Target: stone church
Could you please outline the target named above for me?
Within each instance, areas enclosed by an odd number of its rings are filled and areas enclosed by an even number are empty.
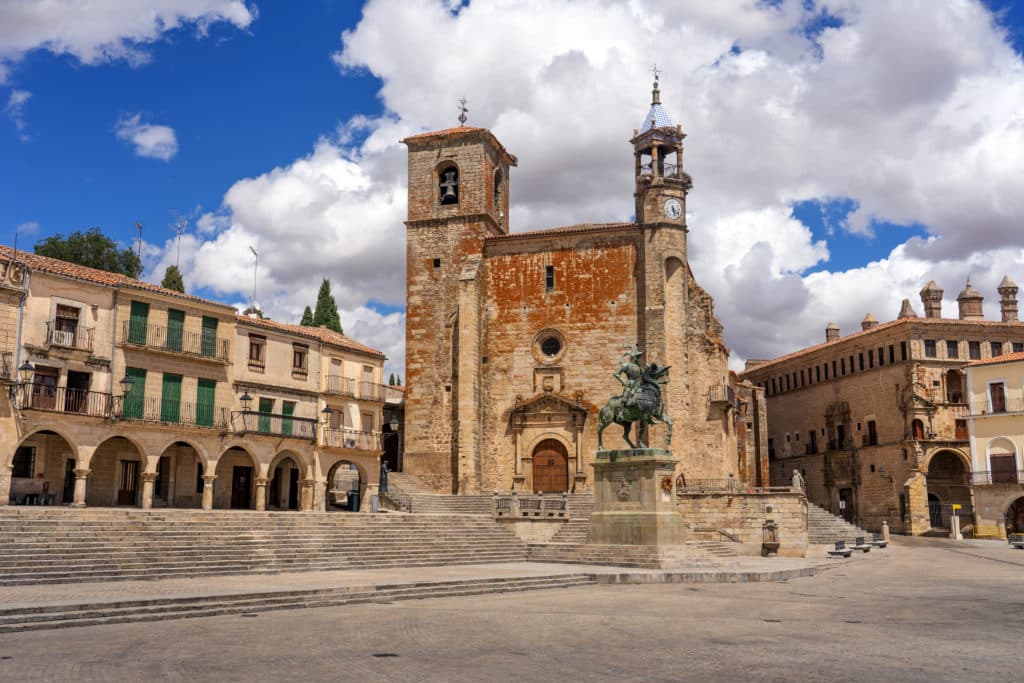
[[[656,79],[650,109],[633,135],[635,222],[589,223],[531,231],[510,232],[509,197],[516,159],[488,129],[464,126],[404,138],[408,153],[407,288],[405,447],[404,470],[439,491],[472,495],[494,491],[558,492],[591,490],[597,441],[597,410],[622,388],[612,375],[626,346],[642,348],[645,361],[671,366],[670,382],[664,389],[667,412],[675,427],[671,448],[680,460],[678,482],[711,479],[765,485],[768,477],[763,389],[739,383],[727,368],[728,355],[711,298],[696,282],[687,260],[686,198],[693,182],[683,168],[683,131],[663,109]],[[619,426],[611,425],[603,435],[606,448],[624,447]],[[650,445],[662,446],[665,427],[650,428]]]

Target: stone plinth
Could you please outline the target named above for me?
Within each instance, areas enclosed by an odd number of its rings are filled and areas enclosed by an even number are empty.
[[[599,452],[594,463],[595,511],[590,518],[590,542],[596,544],[621,545],[678,545],[684,542],[682,520],[676,509],[674,473],[677,461],[669,450],[650,448],[614,450]]]

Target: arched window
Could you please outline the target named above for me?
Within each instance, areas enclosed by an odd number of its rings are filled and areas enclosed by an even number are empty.
[[[1018,483],[1018,472],[1016,462],[1016,449],[1012,441],[1004,437],[998,437],[989,442],[988,448],[990,477],[991,483]]]
[[[452,163],[448,162],[438,167],[438,180],[439,200],[440,204],[445,205],[457,204],[459,201],[459,168]]]
[[[915,419],[912,423],[912,431],[913,439],[918,440],[922,440],[925,438],[925,434],[923,422],[919,419]]]

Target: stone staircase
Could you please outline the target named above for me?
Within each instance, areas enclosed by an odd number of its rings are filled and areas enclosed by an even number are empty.
[[[318,514],[172,510],[160,511],[9,507],[0,510],[0,585],[192,577],[203,575],[470,564],[526,561],[526,544],[488,517],[452,514],[414,515],[339,513]]]
[[[480,578],[438,582],[422,582],[376,586],[260,592],[191,597],[153,598],[104,602],[53,605],[34,605],[30,607],[0,607],[0,633],[106,624],[200,617],[233,614],[250,614],[273,610],[339,606],[352,604],[436,597],[445,597],[571,587],[595,584],[596,576],[583,573],[566,573],[541,576]]]
[[[382,495],[389,507],[406,512],[429,514],[459,514],[492,516],[494,513],[492,496],[463,496],[439,494],[427,488],[415,476],[399,472],[389,473],[388,484],[388,492]]]
[[[691,541],[687,545],[695,554],[714,559],[722,559],[738,557],[739,554],[735,547],[737,544],[728,542],[710,541]]]
[[[871,533],[847,522],[841,518],[814,504],[808,502],[808,543],[813,544],[832,544],[840,540],[850,542],[854,541],[856,537],[871,537]]]

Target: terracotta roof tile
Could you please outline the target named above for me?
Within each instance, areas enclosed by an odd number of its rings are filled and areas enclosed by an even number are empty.
[[[124,275],[100,270],[32,253],[14,249],[5,245],[0,245],[0,257],[21,260],[32,270],[85,281],[107,286],[141,290],[227,309],[235,310],[233,306],[168,289],[151,283],[130,278]]]
[[[1016,352],[990,358],[971,362],[967,364],[967,367],[971,367],[993,365],[999,364],[1024,361],[1024,352]]]
[[[619,230],[625,228],[637,228],[640,224],[629,222],[621,222],[617,223],[585,223],[531,231],[515,232],[487,238],[487,241],[542,237],[554,234],[565,234]]]
[[[387,357],[380,351],[355,341],[344,335],[325,328],[300,326],[266,319],[253,318],[239,314],[237,318],[239,324],[271,330],[276,330],[320,341],[328,345],[382,359]]]

